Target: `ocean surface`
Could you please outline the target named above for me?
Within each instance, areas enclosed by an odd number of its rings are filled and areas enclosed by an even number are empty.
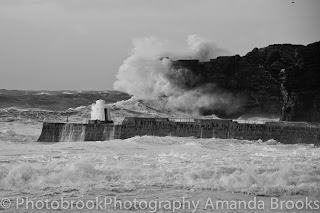
[[[160,116],[183,115],[180,113],[167,111],[158,106],[160,102],[140,101],[120,92],[83,92],[61,91],[57,92],[35,91],[13,91],[1,90],[0,99],[0,198],[12,205],[8,208],[0,205],[0,212],[76,212],[194,212],[189,209],[157,209],[128,208],[119,206],[115,208],[110,204],[105,211],[88,207],[81,209],[63,209],[57,202],[62,198],[68,201],[91,201],[97,199],[116,198],[124,202],[134,200],[180,202],[184,199],[199,201],[200,205],[195,212],[212,212],[204,207],[207,199],[232,201],[237,200],[249,201],[255,198],[266,203],[265,208],[253,212],[318,212],[319,209],[309,209],[287,208],[270,211],[270,198],[286,200],[301,201],[306,206],[306,198],[315,202],[320,199],[320,148],[311,145],[297,144],[284,145],[273,140],[267,142],[229,139],[208,139],[169,137],[139,136],[124,140],[80,142],[40,143],[36,141],[40,134],[43,121],[47,119],[63,120],[67,114],[71,119],[80,120],[90,114],[90,104],[99,99],[105,99],[113,111],[112,116],[119,117],[129,115]],[[38,206],[25,206],[28,199],[35,202],[49,200],[49,208]],[[249,212],[248,210],[240,207],[234,210],[217,209],[213,212]]]
[[[66,121],[68,116],[69,121],[80,122],[88,120],[90,116],[91,104],[100,99],[105,100],[106,104],[116,103],[116,102],[130,99],[132,97],[125,93],[117,91],[34,91],[12,90],[6,90],[2,89],[0,92],[0,121],[9,122],[18,121],[24,123],[30,123],[48,121]]]
[[[0,89],[0,109],[8,108],[27,109],[54,110],[67,110],[70,108],[75,108],[83,106],[87,106],[93,103],[97,100],[102,99],[107,103],[114,103],[118,101],[125,100],[129,99],[131,96],[125,93],[116,91],[36,91],[14,90],[10,90]]]

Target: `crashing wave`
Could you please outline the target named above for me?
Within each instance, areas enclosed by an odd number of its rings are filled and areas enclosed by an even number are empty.
[[[52,95],[49,93],[45,92],[41,92],[36,94],[34,95]]]

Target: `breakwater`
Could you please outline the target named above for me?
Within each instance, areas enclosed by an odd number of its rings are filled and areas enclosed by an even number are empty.
[[[167,118],[126,117],[121,124],[105,123],[90,123],[86,124],[74,123],[51,123],[47,122],[43,123],[42,133],[37,141],[45,142],[80,141],[102,141],[116,139],[124,139],[136,136],[150,135],[155,136],[169,136],[186,137],[209,138],[220,138],[225,139],[230,138],[250,140],[259,140],[266,141],[270,139],[274,139],[280,142],[288,144],[298,143],[302,143],[320,145],[320,123],[292,122],[267,122],[264,124],[254,124],[240,123],[231,120],[209,119],[194,119],[187,121],[177,121]]]

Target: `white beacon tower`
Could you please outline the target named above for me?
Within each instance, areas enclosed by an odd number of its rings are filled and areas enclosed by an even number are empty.
[[[95,104],[94,102],[92,105],[91,118],[89,122],[90,123],[113,123],[112,119],[111,121],[110,108],[105,106],[105,101],[100,99],[101,100],[97,100]]]
[[[95,104],[94,102],[92,105],[91,118],[91,120],[96,120],[103,121],[107,120],[105,118],[105,109],[104,111],[105,105],[105,101],[103,100],[97,100]]]

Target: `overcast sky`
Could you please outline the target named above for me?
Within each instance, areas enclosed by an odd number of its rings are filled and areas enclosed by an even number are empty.
[[[227,50],[232,54],[244,55],[255,47],[264,47],[270,44],[280,43],[308,44],[320,40],[320,0],[295,0],[293,5],[291,0],[0,0],[0,88],[8,89],[87,90],[112,90],[118,68],[127,57],[132,47],[132,39],[143,37],[154,36],[173,42],[178,48],[186,45],[187,35],[196,34],[214,41],[221,47]]]

